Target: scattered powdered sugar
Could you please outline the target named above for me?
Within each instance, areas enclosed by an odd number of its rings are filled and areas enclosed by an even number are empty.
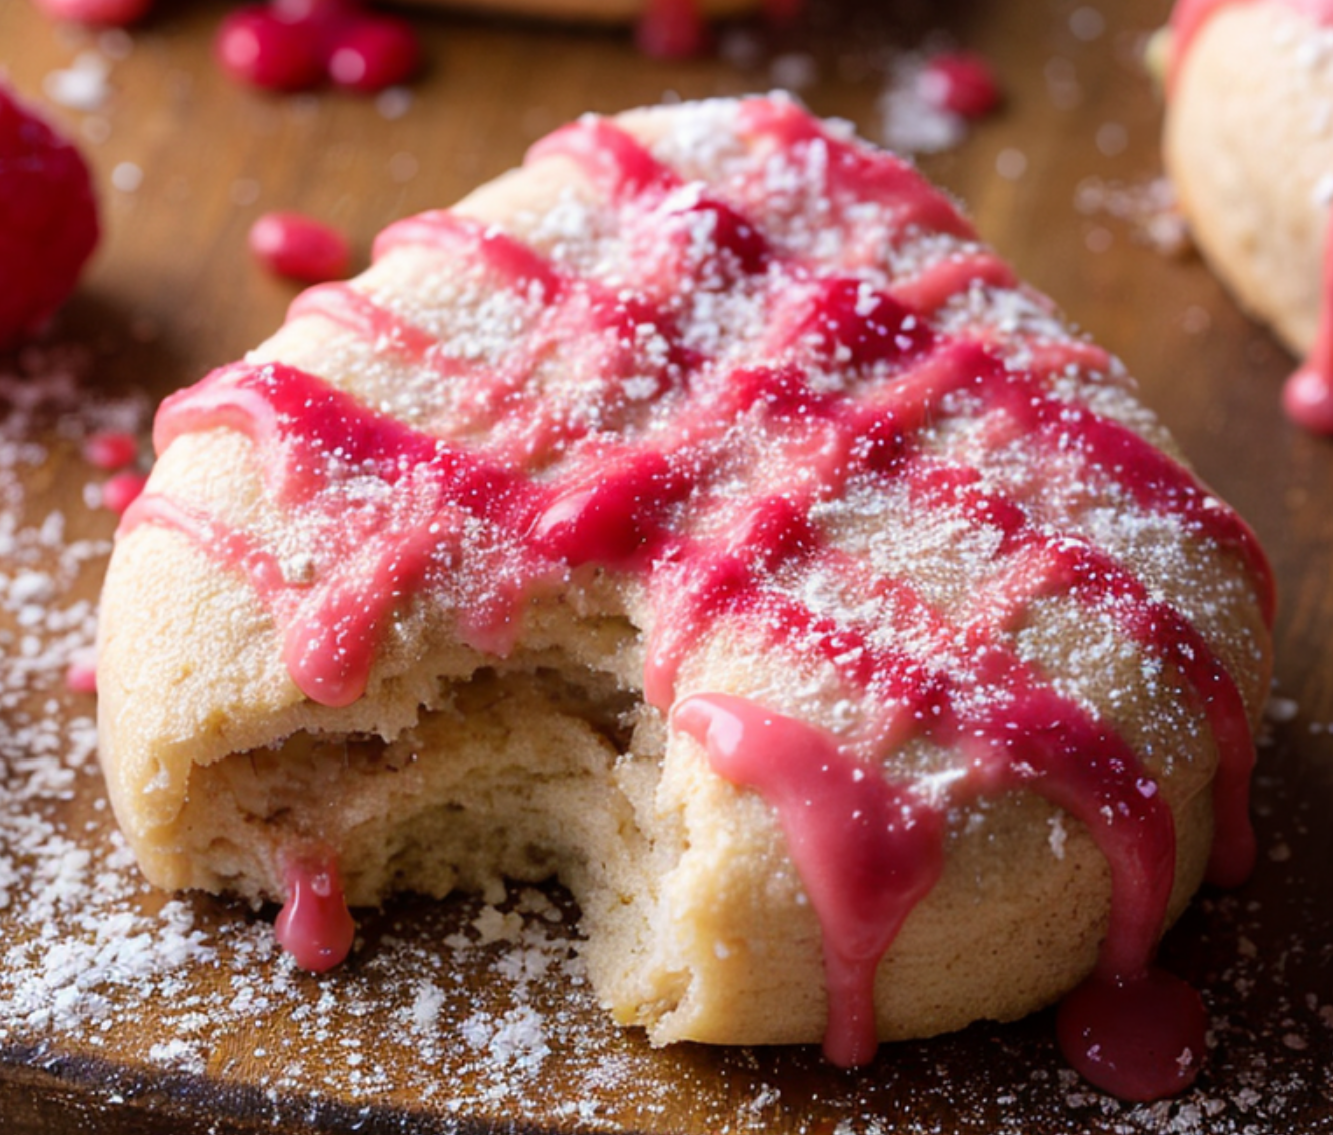
[[[1167,942],[1167,961],[1203,986],[1212,1018],[1210,1063],[1194,1091],[1150,1106],[1121,1103],[1090,1089],[1060,1063],[1046,1015],[917,1044],[889,1045],[870,1069],[850,1074],[823,1064],[815,1048],[742,1049],[684,1045],[658,1050],[609,1021],[584,974],[574,908],[559,891],[527,886],[477,899],[405,900],[363,920],[353,959],[321,978],[301,972],[277,950],[266,914],[194,895],[166,896],[146,887],[110,818],[93,754],[92,699],[64,688],[64,669],[93,639],[95,581],[109,547],[110,515],[49,508],[41,472],[57,463],[91,482],[107,475],[82,458],[86,439],[106,431],[142,431],[147,414],[142,401],[93,399],[77,376],[89,359],[49,352],[28,355],[21,374],[0,375],[0,627],[0,1062],[66,1061],[65,1086],[83,1077],[97,1089],[97,1106],[116,1109],[155,1077],[195,1086],[189,1133],[234,1118],[254,1129],[452,1131],[512,1128],[516,1116],[568,1131],[836,1132],[840,1135],[920,1135],[940,1131],[994,1135],[1056,1129],[1135,1135],[1250,1135],[1319,1129],[1301,1121],[1330,1089],[1333,1001],[1320,977],[1330,961],[1328,914],[1311,908],[1302,876],[1313,798],[1269,774],[1258,781],[1262,879],[1241,892],[1203,897]],[[1278,732],[1298,716],[1296,705],[1274,696],[1269,712]],[[1063,848],[1064,825],[1051,825],[1052,853]],[[1264,760],[1282,761],[1280,735]]]
[[[1092,218],[1107,217],[1128,225],[1134,240],[1166,255],[1181,255],[1191,247],[1188,226],[1178,206],[1173,187],[1168,179],[1160,177],[1137,183],[1124,183],[1090,176],[1080,181],[1075,194],[1075,208],[1081,215]]]

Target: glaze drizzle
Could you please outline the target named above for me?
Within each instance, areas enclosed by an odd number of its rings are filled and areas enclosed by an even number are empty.
[[[878,961],[938,875],[946,806],[1021,786],[1042,794],[1086,824],[1112,869],[1111,922],[1084,1002],[1102,1005],[1104,989],[1159,984],[1153,962],[1175,871],[1173,818],[1131,745],[1017,653],[1012,635],[1040,600],[1063,596],[1111,625],[1181,683],[1216,738],[1214,879],[1237,882],[1254,857],[1246,801],[1253,751],[1244,705],[1229,672],[1186,618],[1073,524],[1056,525],[1035,496],[930,443],[938,431],[973,426],[982,457],[1021,448],[1029,460],[1048,464],[1055,493],[1105,492],[1243,563],[1266,618],[1273,609],[1272,576],[1249,528],[1182,468],[1123,425],[1060,393],[1071,373],[1088,383],[1110,360],[1086,343],[1023,332],[1017,355],[964,305],[1014,281],[949,202],[906,164],[825,126],[786,100],[741,102],[733,127],[749,153],[712,187],[690,180],[611,121],[588,117],[536,144],[527,160],[573,159],[607,209],[637,276],[617,262],[588,270],[455,213],[433,212],[389,227],[374,248],[377,259],[411,248],[447,255],[498,295],[526,303],[524,331],[497,362],[456,350],[351,285],[321,285],[296,301],[290,318],[321,317],[446,383],[461,408],[445,437],[405,424],[310,374],[280,363],[233,364],[162,404],[153,438],[160,454],[184,433],[226,427],[250,438],[272,508],[297,522],[313,560],[295,574],[258,531],[239,530],[159,493],[145,493],[123,517],[122,536],[145,522],[173,528],[246,577],[283,634],[285,661],[300,691],[323,705],[350,705],[373,680],[376,646],[395,613],[425,597],[454,613],[462,639],[480,651],[504,655],[517,641],[527,600],[586,564],[618,573],[650,603],[644,697],[701,744],[718,776],[761,793],[774,809],[822,925],[830,1008],[825,1050],[839,1064],[864,1064],[876,1050],[873,988]],[[993,545],[973,598],[947,614],[906,580],[842,549],[826,518],[836,501],[903,492],[921,514],[950,519]],[[846,738],[726,692],[679,688],[683,664],[717,626],[739,626],[777,652],[829,668],[860,699],[864,721]],[[915,736],[967,755],[947,793],[883,774],[884,757]],[[946,235],[951,255],[902,259],[922,231]],[[725,295],[754,320],[743,330],[704,316]],[[544,368],[554,353],[580,392],[575,404]],[[1182,1086],[1174,1074],[1141,1083],[1130,1087],[1152,1096]],[[1070,1045],[1085,1035],[1075,1008]],[[811,596],[854,596],[844,607]]]

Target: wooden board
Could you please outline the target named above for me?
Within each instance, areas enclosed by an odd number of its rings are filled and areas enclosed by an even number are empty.
[[[1238,311],[1199,261],[1152,247],[1137,211],[1159,186],[1159,107],[1139,61],[1146,35],[1166,16],[1166,0],[818,3],[802,25],[777,34],[744,27],[723,30],[720,56],[674,64],[643,59],[623,31],[505,22],[414,9],[430,66],[404,100],[265,96],[229,85],[210,60],[210,37],[227,5],[161,1],[159,15],[132,34],[93,35],[52,27],[24,0],[0,2],[0,66],[30,96],[70,66],[105,65],[98,104],[55,113],[82,142],[100,182],[107,237],[83,286],[40,348],[0,359],[0,1091],[0,1133],[485,1132],[816,1132],[833,1135],[939,1132],[1315,1132],[1333,1129],[1333,824],[1333,589],[1328,586],[1333,447],[1289,428],[1278,409],[1279,384],[1293,362]],[[108,425],[146,429],[154,401],[257,343],[278,323],[295,289],[261,274],[244,248],[248,225],[263,209],[297,207],[349,230],[363,262],[374,233],[397,216],[449,202],[518,161],[529,142],[572,116],[679,97],[737,94],[808,77],[801,94],[816,112],[845,116],[874,138],[893,53],[940,35],[986,54],[1001,74],[1008,102],[956,147],[921,164],[966,200],[983,234],[1127,364],[1206,479],[1253,523],[1272,556],[1282,589],[1274,712],[1255,787],[1260,860],[1254,880],[1234,893],[1206,893],[1165,942],[1165,959],[1205,991],[1216,1047],[1196,1089],[1181,1100],[1133,1108],[1084,1088],[1054,1052],[1051,1016],[885,1049],[871,1069],[840,1073],[810,1050],[722,1051],[689,1045],[658,1052],[606,1023],[579,974],[572,912],[558,892],[518,891],[504,905],[403,903],[366,922],[354,962],[323,979],[300,974],[274,952],[266,915],[207,899],[162,897],[143,888],[113,832],[89,743],[92,697],[67,691],[63,668],[90,637],[98,575],[115,518],[95,505],[105,476],[80,456],[81,438]]]

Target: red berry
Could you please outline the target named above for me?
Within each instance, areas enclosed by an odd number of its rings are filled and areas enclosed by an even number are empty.
[[[249,244],[252,252],[267,268],[277,274],[306,283],[316,283],[344,277],[347,273],[350,261],[350,248],[347,240],[340,232],[329,225],[297,213],[287,212],[273,212],[262,215],[253,225],[249,234]]]
[[[147,476],[138,472],[124,471],[111,476],[102,486],[102,503],[106,508],[119,515],[123,514],[142,493],[148,480]]]
[[[19,101],[0,82],[0,350],[40,330],[75,287],[80,271],[98,242],[99,230],[96,204],[89,169],[75,147]]]
[[[324,65],[320,53],[319,37],[301,23],[289,22],[280,18],[266,5],[251,5],[229,13],[220,27],[215,44],[216,54],[224,70],[234,78],[265,89],[287,91],[306,89],[318,83],[324,75]]]
[[[349,21],[337,30],[329,41],[327,66],[329,76],[338,86],[361,93],[374,93],[409,79],[419,66],[420,54],[414,31],[405,21],[390,16],[370,16]]]
[[[152,0],[37,0],[38,6],[49,16],[55,19],[87,24],[114,26],[124,26],[134,23],[146,15],[152,4]]]
[[[966,52],[944,52],[936,55],[927,61],[920,76],[918,90],[925,102],[968,119],[981,117],[995,108],[1000,100],[1000,91],[992,69],[982,56]]]

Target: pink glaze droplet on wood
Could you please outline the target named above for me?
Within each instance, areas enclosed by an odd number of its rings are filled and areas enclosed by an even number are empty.
[[[1206,1054],[1207,1015],[1199,994],[1184,981],[1160,969],[1151,968],[1140,974],[1113,980],[1095,974],[1063,999],[1057,1018],[1057,1031],[1061,1050],[1072,1067],[1097,1087],[1127,1101],[1148,1102],[1179,1094],[1194,1082]]]
[[[293,958],[300,967],[314,973],[323,973],[342,963],[350,952],[355,936],[355,924],[347,907],[336,858],[331,851],[292,853],[283,867],[288,896],[275,922],[275,934],[279,943]]]

